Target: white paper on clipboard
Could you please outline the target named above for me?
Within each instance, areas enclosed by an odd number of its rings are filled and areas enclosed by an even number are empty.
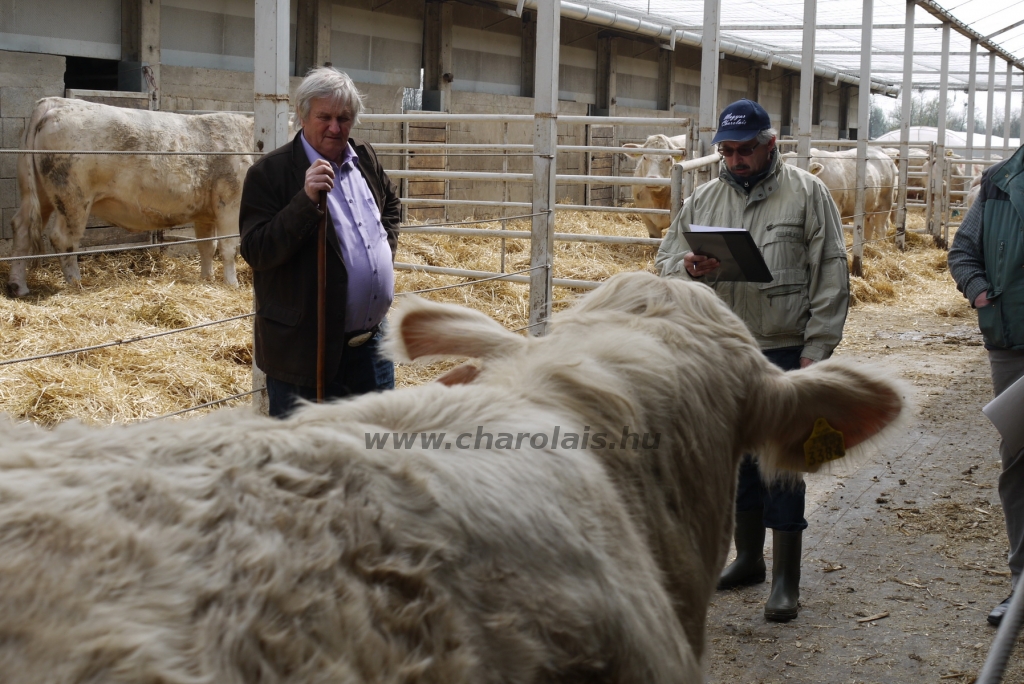
[[[996,427],[1005,443],[1011,447],[1010,453],[1015,453],[1024,447],[1024,376],[1009,387],[1001,394],[986,405],[982,410],[984,414]]]

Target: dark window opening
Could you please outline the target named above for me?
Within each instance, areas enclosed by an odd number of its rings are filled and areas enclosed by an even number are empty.
[[[66,68],[64,79],[66,89],[107,90],[118,90],[118,61],[102,59],[68,56],[66,60]]]

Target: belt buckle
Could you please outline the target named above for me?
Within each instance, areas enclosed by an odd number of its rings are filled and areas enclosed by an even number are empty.
[[[357,335],[348,340],[347,344],[351,347],[358,347],[363,345],[373,337],[374,332],[373,330]]]

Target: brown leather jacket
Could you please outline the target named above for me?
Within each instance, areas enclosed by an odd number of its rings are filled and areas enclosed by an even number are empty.
[[[304,175],[310,164],[297,134],[292,141],[266,155],[249,169],[244,183],[239,218],[242,256],[253,269],[255,309],[255,362],[269,377],[309,387],[316,385],[317,306],[317,224],[321,213],[304,192]],[[347,275],[336,233],[331,227],[328,216],[327,285],[327,323],[326,378],[334,377],[339,366],[344,342],[345,307],[347,292]],[[358,158],[358,166],[377,204],[393,257],[396,251],[401,210],[397,189],[381,166],[372,147],[367,143],[350,139]]]

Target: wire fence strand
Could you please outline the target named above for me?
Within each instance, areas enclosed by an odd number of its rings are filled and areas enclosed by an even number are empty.
[[[118,340],[85,347],[14,359],[0,361],[0,366],[4,366],[62,356],[93,351],[106,348],[113,347],[190,331],[247,318],[254,317],[254,312],[236,316],[157,333]]]
[[[535,213],[525,214],[503,217],[470,220],[458,222],[435,223],[413,224],[407,224],[402,226],[402,228],[423,228],[446,227],[484,223],[490,223],[530,218],[547,214],[547,212],[537,212]],[[420,207],[415,207],[412,209],[417,209]]]
[[[157,150],[36,150],[9,149],[0,149],[0,154],[65,155],[108,155],[163,156],[263,156],[263,152],[208,151],[204,152]]]
[[[121,247],[79,251],[63,253],[52,253],[20,256],[4,257],[0,258],[0,263],[16,261],[57,258],[73,256],[75,257],[119,253],[131,251],[142,250],[189,244],[200,243],[241,237],[238,233],[232,235],[182,240],[160,243],[154,243]]]
[[[135,424],[143,424],[176,416],[185,414],[194,411],[246,397],[265,391],[266,387],[240,393],[187,408],[157,416],[135,421]]]
[[[462,287],[470,286],[488,281],[499,280],[511,275],[518,275],[542,268],[546,268],[543,266],[536,266],[529,268],[512,272],[504,273],[489,277],[476,279],[467,282],[412,291],[396,293],[396,297],[405,295],[420,294]],[[456,277],[468,277],[466,276],[453,276]]]

